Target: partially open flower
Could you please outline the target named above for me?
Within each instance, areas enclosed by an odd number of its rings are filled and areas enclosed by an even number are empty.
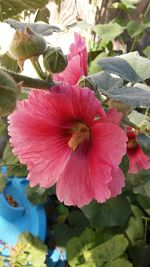
[[[16,31],[10,44],[9,51],[10,54],[13,58],[18,60],[18,63],[22,70],[23,67],[23,64],[26,59],[31,58],[37,57],[41,54],[43,54],[46,48],[46,43],[45,39],[41,36],[31,31],[32,30],[28,27],[26,27],[24,31],[22,31],[16,30]]]
[[[17,85],[10,75],[9,75],[5,72],[1,70],[0,71],[0,116],[5,116],[7,115],[15,108],[16,104],[17,97],[18,93],[19,90]]]
[[[54,75],[54,79],[55,81],[66,82],[71,83],[69,84],[73,85],[77,84],[81,76],[87,76],[87,64],[88,56],[85,41],[83,37],[82,37],[77,33],[74,34],[75,41],[74,43],[70,45],[70,52],[67,56],[68,62],[68,64],[64,71],[58,74]]]
[[[56,191],[58,199],[68,205],[76,205],[80,207],[88,203],[94,199],[101,203],[121,193],[122,188],[124,185],[124,176],[119,166],[122,158],[126,151],[126,145],[127,137],[124,131],[119,126],[122,114],[114,110],[110,111],[106,114],[99,102],[95,97],[93,92],[87,88],[81,88],[77,86],[70,86],[69,83],[52,87],[51,92],[42,90],[33,90],[29,95],[29,99],[19,102],[14,113],[9,116],[9,129],[10,141],[14,148],[13,151],[19,158],[21,162],[27,164],[29,172],[28,178],[32,187],[38,184],[42,187],[48,188],[56,183]]]
[[[67,64],[67,58],[63,53],[61,49],[62,48],[48,47],[44,53],[43,56],[43,60],[44,66],[47,72],[52,73],[59,73],[63,71],[66,68]]]
[[[138,144],[136,140],[136,136],[137,134],[129,128],[127,130],[128,141],[127,146],[127,154],[129,158],[129,172],[132,173],[138,173],[140,170],[145,169],[145,170],[150,169],[150,161],[149,157],[145,154],[139,144]]]

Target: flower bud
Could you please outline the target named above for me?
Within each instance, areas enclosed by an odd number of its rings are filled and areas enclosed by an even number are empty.
[[[59,73],[63,71],[66,67],[68,63],[67,61],[67,57],[65,56],[60,48],[50,47],[48,47],[43,55],[43,60],[44,66],[47,72],[52,73]]]
[[[24,61],[29,58],[37,57],[45,51],[46,47],[46,43],[45,39],[41,36],[31,31],[32,30],[28,27],[26,27],[24,31],[20,31],[16,30],[10,45],[9,50],[10,55],[15,59],[19,60],[18,61],[19,66],[22,68],[23,66]]]
[[[78,83],[79,86],[82,87],[87,87],[95,91],[96,93],[97,89],[97,85],[96,84],[91,78],[87,77],[81,77]]]
[[[15,108],[16,104],[16,103],[18,92],[19,89],[18,89],[17,85],[10,75],[1,70],[0,71],[0,116],[5,116],[7,115]]]

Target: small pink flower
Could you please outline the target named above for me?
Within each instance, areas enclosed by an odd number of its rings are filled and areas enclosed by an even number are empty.
[[[21,162],[27,165],[29,172],[28,178],[32,186],[39,184],[41,187],[48,188],[56,183],[56,192],[59,200],[64,202],[67,205],[76,205],[80,207],[88,203],[94,199],[101,203],[114,196],[121,193],[122,188],[124,185],[124,176],[121,170],[118,166],[123,156],[126,152],[126,144],[127,138],[125,133],[118,125],[121,119],[120,113],[112,110],[106,114],[97,99],[95,98],[94,93],[87,88],[81,88],[77,86],[66,85],[55,85],[50,92],[42,90],[32,90],[29,96],[28,100],[20,101],[17,106],[17,108],[9,117],[9,129],[10,141],[13,147],[14,154],[18,156]]]
[[[147,169],[146,170],[150,168],[150,162],[149,158],[143,151],[138,143],[137,144],[136,137],[136,133],[131,130],[133,129],[128,129],[127,132],[128,139],[127,148],[127,154],[129,158],[129,172],[132,173],[138,173],[140,170],[145,169]]]
[[[67,82],[73,85],[77,84],[81,76],[87,76],[87,60],[88,58],[87,51],[85,43],[85,40],[77,33],[74,34],[75,39],[75,43],[71,44],[70,47],[70,54],[67,55],[68,63],[67,67],[66,68],[63,72],[54,75],[54,80],[56,81]]]

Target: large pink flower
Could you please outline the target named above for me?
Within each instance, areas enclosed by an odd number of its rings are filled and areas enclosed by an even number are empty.
[[[127,138],[125,133],[118,125],[121,119],[120,113],[112,110],[106,114],[98,101],[95,97],[92,91],[87,88],[82,89],[77,86],[72,86],[68,85],[58,85],[52,88],[51,92],[40,90],[32,90],[28,99],[18,103],[17,108],[9,117],[9,128],[10,142],[14,148],[13,151],[19,158],[22,163],[27,164],[29,172],[28,178],[32,187],[38,184],[42,187],[48,188],[56,183],[56,192],[59,200],[64,202],[67,205],[76,205],[80,207],[95,199],[99,202],[103,202],[110,198],[115,196],[120,193],[124,184],[124,176],[121,170],[118,166],[123,156],[126,152],[126,144]]]
[[[87,76],[87,57],[88,59],[87,51],[85,43],[85,40],[77,33],[74,34],[75,39],[75,43],[71,44],[70,49],[70,54],[67,55],[68,63],[67,67],[66,68],[63,72],[54,75],[54,80],[57,81],[61,81],[70,83],[72,85],[76,85],[79,80],[81,76]]]
[[[137,144],[136,137],[136,133],[131,130],[133,129],[128,128],[127,133],[128,138],[127,149],[127,153],[129,160],[129,172],[132,173],[138,173],[140,170],[145,169],[150,169],[150,161],[149,157],[145,154],[138,143]]]

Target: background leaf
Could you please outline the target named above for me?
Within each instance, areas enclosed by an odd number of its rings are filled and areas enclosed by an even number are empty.
[[[27,0],[4,0],[6,1],[0,0],[0,8],[1,10],[0,15],[0,19],[1,21],[7,18],[9,18],[17,15],[23,11],[26,10],[34,10],[39,9],[43,7],[47,4],[48,4],[48,0],[31,0],[33,1]]]
[[[18,29],[25,30],[25,27],[28,27],[33,31],[38,34],[45,36],[51,35],[54,31],[60,31],[60,29],[56,26],[50,25],[46,23],[41,23],[37,22],[33,23],[29,23],[16,21],[12,19],[8,19],[4,21],[9,24],[9,25],[15,29]]]
[[[140,145],[145,153],[150,156],[150,137],[147,136],[143,134],[138,134],[140,135],[137,135],[136,139],[138,144]]]
[[[3,161],[4,163],[7,167],[7,175],[11,177],[12,176],[22,177],[26,177],[28,172],[27,173],[27,169],[26,166],[21,164],[18,160],[16,156],[15,157],[13,153],[12,152],[12,148],[11,148],[9,143],[7,143],[7,144],[4,151],[3,156]]]
[[[123,226],[126,223],[131,212],[130,206],[128,200],[123,196],[119,196],[119,197],[112,199],[108,200],[107,202],[103,204],[98,204],[100,203],[93,202],[86,206],[82,208],[82,210],[89,220],[91,224],[92,227],[99,229],[103,229],[109,227],[119,226]]]
[[[150,90],[146,90],[142,88],[136,87],[124,87],[126,86],[119,88],[114,88],[110,89],[107,93],[108,94],[106,95],[115,100],[119,100],[131,106],[135,107],[142,106],[147,107],[145,106],[150,106]]]
[[[150,60],[146,58],[140,56],[138,52],[137,51],[135,52],[131,52],[120,56],[110,57],[99,60],[98,61],[97,63],[105,70],[118,75],[126,81],[137,82],[143,81],[149,78],[150,78]]]
[[[108,263],[119,257],[124,254],[124,253],[128,246],[128,242],[124,235],[117,235],[115,236],[109,240],[90,250],[89,257],[88,255],[87,261],[91,259],[92,259],[95,264],[96,262],[96,266],[98,267],[103,266],[104,263]]]
[[[104,91],[104,92],[114,87],[117,88],[123,85],[123,80],[121,78],[117,77],[113,77],[109,72],[105,71],[100,71],[102,72],[97,72],[96,74],[88,75],[89,78],[93,80],[96,84],[99,91]]]
[[[104,46],[108,44],[109,42],[113,40],[118,36],[124,31],[125,27],[119,25],[118,23],[114,22],[110,22],[107,24],[99,24],[93,27],[93,31],[95,31],[100,38],[106,42],[102,43],[105,44]]]

